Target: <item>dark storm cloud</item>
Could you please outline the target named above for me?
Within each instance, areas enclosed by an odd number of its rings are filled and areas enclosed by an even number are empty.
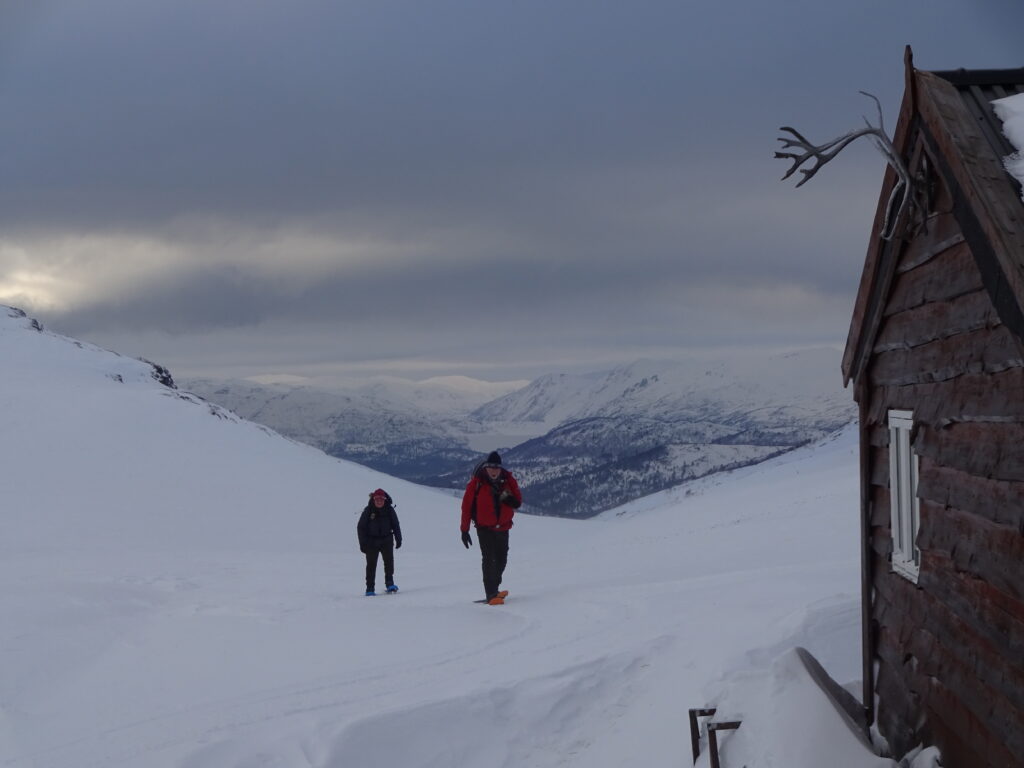
[[[373,317],[375,348],[410,327],[419,344],[456,348],[465,343],[464,330],[486,319],[512,317],[521,335],[553,328],[568,341],[606,338],[622,346],[665,335],[675,322],[695,338],[735,326],[753,292],[779,303],[777,336],[793,333],[788,313],[796,295],[806,312],[854,292],[884,166],[870,145],[853,146],[804,189],[778,183],[787,165],[772,158],[779,124],[794,124],[814,139],[827,140],[876,114],[859,89],[879,95],[891,130],[902,89],[903,44],[912,43],[921,68],[1018,66],[1024,12],[1016,1],[973,3],[948,0],[835,4],[802,1],[691,4],[668,0],[562,2],[461,0],[247,2],[104,0],[53,2],[4,2],[0,15],[0,233],[42,264],[53,244],[92,234],[166,246],[175,268],[116,282],[118,249],[92,285],[82,269],[75,301],[56,304],[51,316],[67,332],[102,334],[127,327],[183,334],[316,322],[364,330]],[[307,255],[294,238],[248,252],[251,243],[285,229],[337,244],[338,258]],[[845,320],[839,311],[825,325],[841,342]],[[428,319],[434,336],[420,336]]]
[[[845,11],[806,4],[700,7],[674,2],[323,2],[271,3],[94,1],[41,4],[1,84],[7,107],[0,139],[19,150],[4,157],[3,211],[8,225],[33,217],[119,226],[147,224],[185,213],[213,210],[240,217],[285,216],[294,212],[394,206],[452,216],[507,202],[529,210],[502,182],[525,185],[553,174],[581,174],[661,163],[685,173],[688,164],[711,155],[723,166],[765,155],[780,116],[797,118],[803,106],[824,131],[846,129],[862,109],[856,89],[880,89],[890,111],[899,92],[901,44],[931,17],[888,2],[885,24],[862,7]],[[864,53],[833,65],[832,49],[857,39]],[[1006,29],[1004,46],[1016,45]]]
[[[420,206],[428,199],[472,200],[501,184],[492,174],[504,168],[589,167],[595,157],[620,160],[623,148],[636,155],[655,152],[674,131],[665,85],[680,74],[664,38],[683,21],[674,13],[667,27],[652,26],[643,14],[596,3],[586,9],[535,4],[459,3],[100,3],[51,5],[27,31],[33,38],[4,84],[15,105],[6,130],[18,137],[21,151],[8,159],[7,173],[23,192],[5,195],[4,210],[13,211],[20,200],[58,188],[65,194],[48,216],[129,223],[196,210],[255,216],[349,206]],[[646,38],[663,37],[652,56],[635,50]],[[624,56],[615,43],[635,49]]]

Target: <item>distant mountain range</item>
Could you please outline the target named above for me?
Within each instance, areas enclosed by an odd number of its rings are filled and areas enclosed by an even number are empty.
[[[181,386],[244,417],[330,453],[418,483],[461,489],[480,455],[496,447],[519,479],[531,513],[587,518],[613,506],[711,473],[762,461],[835,431],[857,417],[851,396],[842,389],[837,349],[816,349],[784,354],[752,354],[714,363],[642,361],[591,375],[550,374],[527,384],[490,385],[470,380],[436,380],[414,384],[400,380],[377,380],[336,391],[247,381],[187,380]]]
[[[269,427],[286,436],[317,447],[333,456],[348,459],[395,476],[419,482],[474,462],[478,452],[469,447],[464,429],[457,426],[467,413],[494,397],[522,384],[498,385],[461,378],[436,379],[417,383],[399,379],[379,378],[347,384],[333,390],[279,383],[264,384],[246,380],[192,379],[178,383],[188,390],[245,418]]]

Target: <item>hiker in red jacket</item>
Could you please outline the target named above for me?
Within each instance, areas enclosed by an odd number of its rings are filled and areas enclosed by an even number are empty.
[[[469,531],[471,521],[475,524],[482,558],[482,571],[486,602],[491,605],[501,605],[508,594],[507,590],[499,590],[507,561],[509,542],[509,531],[515,511],[522,503],[522,496],[516,480],[510,472],[502,467],[500,454],[492,451],[485,461],[479,465],[468,484],[462,501],[461,536],[463,544],[468,549],[472,543]]]

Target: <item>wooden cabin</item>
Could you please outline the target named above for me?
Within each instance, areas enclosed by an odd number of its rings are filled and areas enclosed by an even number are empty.
[[[1024,204],[1019,183],[1005,170],[1001,160],[1013,150],[988,102],[1024,91],[1024,70],[926,72],[914,69],[908,49],[905,93],[893,142],[922,201],[918,222],[905,215],[890,239],[884,239],[887,201],[898,178],[890,167],[885,177],[843,359],[843,374],[859,405],[863,560],[864,704],[896,756],[920,744],[939,746],[945,768],[1007,768],[1024,766]]]

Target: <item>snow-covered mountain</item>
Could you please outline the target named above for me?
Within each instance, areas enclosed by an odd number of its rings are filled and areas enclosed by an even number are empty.
[[[189,380],[183,386],[237,413],[332,454],[423,484],[459,488],[483,451],[511,446],[504,454],[523,484],[529,511],[582,518],[612,506],[705,474],[760,461],[824,435],[855,418],[853,401],[841,387],[838,350],[816,349],[786,354],[749,354],[723,361],[690,363],[645,361],[590,375],[549,374],[517,389],[512,383],[495,386],[514,390],[485,403],[479,400],[488,391],[472,380],[457,382],[462,394],[438,398],[453,382],[382,380],[330,392],[307,386],[263,385],[252,382]]]
[[[478,402],[479,397],[436,384],[378,380],[356,383],[348,388],[334,391],[284,384],[265,384],[241,380],[222,381],[191,379],[181,382],[182,387],[222,406],[245,418],[268,426],[284,435],[316,447],[333,456],[350,460],[384,472],[416,481],[471,463],[476,455],[466,444],[464,437],[450,426],[451,412],[463,413]]]
[[[762,411],[760,418],[782,422],[790,417],[831,419],[837,409],[849,410],[850,395],[843,392],[838,365],[841,353],[831,348],[818,348],[785,353],[745,353],[712,362],[701,360],[667,362],[643,360],[602,373],[586,376],[552,375],[541,377],[523,388],[481,406],[471,415],[482,421],[542,421],[553,427],[588,418],[637,415],[673,421],[684,419],[695,421],[712,412],[717,421],[748,417]]]
[[[561,373],[543,375],[524,387],[483,405],[472,413],[471,417],[482,422],[503,422],[507,423],[526,422],[542,423],[549,429],[574,418],[595,404],[593,398],[607,374],[576,375]]]
[[[503,607],[479,606],[479,555],[458,542],[458,501],[445,492],[417,486],[323,454],[171,387],[158,368],[47,332],[19,313],[0,307],[0,616],[0,764],[12,768],[234,768],[257,765],[362,766],[575,766],[672,765],[687,762],[686,707],[720,704],[743,718],[743,730],[722,739],[724,765],[801,768],[896,768],[849,730],[795,662],[791,646],[805,645],[845,684],[860,674],[859,637],[856,438],[854,430],[753,467],[633,502],[592,522],[518,517],[505,584],[513,593]],[[398,597],[362,598],[363,560],[357,548],[354,523],[370,489],[388,488],[398,505],[405,540],[397,556]]]
[[[440,376],[417,381],[391,376],[379,376],[359,378],[317,377],[304,377],[288,375],[268,375],[242,380],[189,379],[182,382],[198,393],[198,389],[226,389],[225,394],[253,402],[261,397],[277,399],[294,391],[301,392],[302,409],[330,410],[356,403],[361,407],[371,407],[420,417],[427,415],[433,419],[461,417],[480,406],[526,386],[530,382],[521,380],[490,382],[463,376]]]
[[[506,462],[515,469],[532,510],[564,516],[587,517],[615,505],[708,474],[761,461],[827,435],[855,418],[856,412],[850,395],[841,388],[838,351],[824,348],[781,354],[751,354],[711,363],[665,363],[642,361],[595,376],[546,376],[473,412],[474,419],[542,422],[549,430],[544,434],[515,446],[504,454]],[[457,486],[462,478],[455,473],[433,481]]]

